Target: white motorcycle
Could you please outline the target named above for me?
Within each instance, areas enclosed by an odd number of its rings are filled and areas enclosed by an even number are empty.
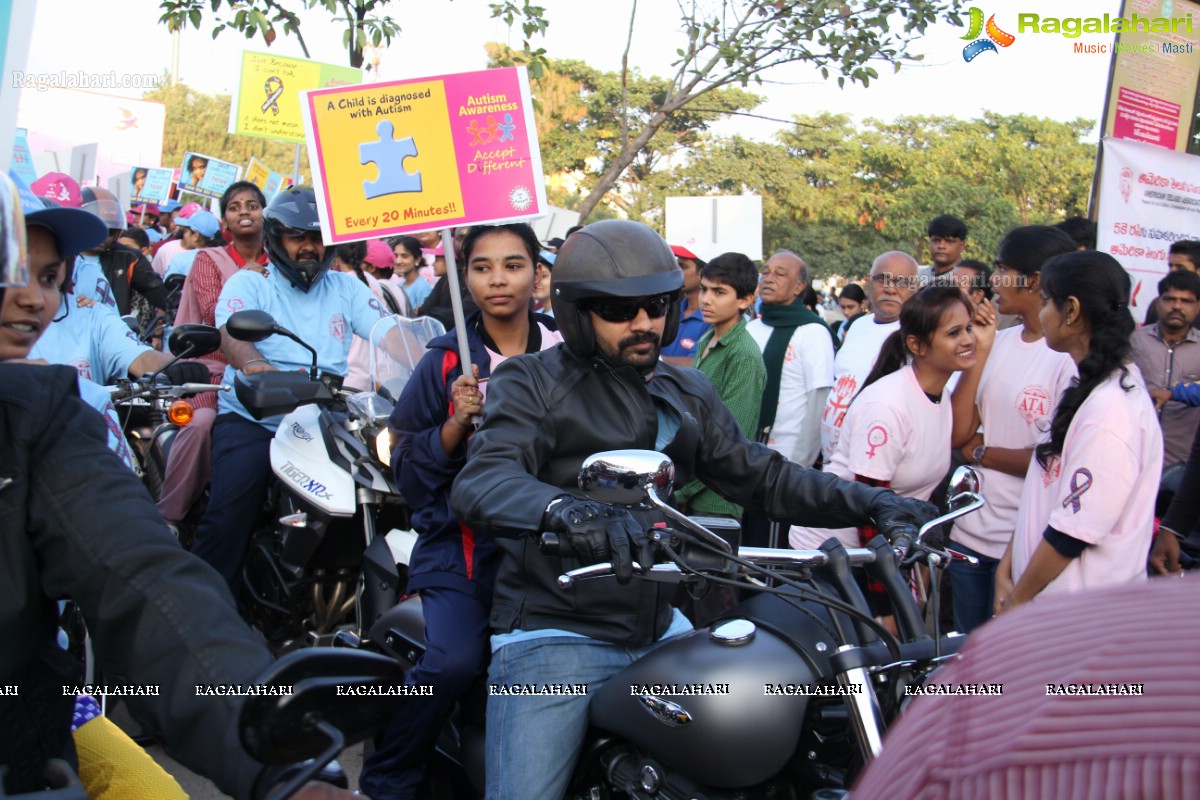
[[[397,564],[406,564],[417,535],[410,530],[410,510],[395,486],[390,467],[392,440],[386,423],[403,388],[430,340],[444,332],[439,322],[426,318],[383,317],[376,325],[370,340],[386,339],[386,347],[371,347],[371,392],[343,391],[340,376],[318,374],[315,351],[263,311],[235,312],[225,326],[235,339],[256,342],[275,334],[291,338],[313,353],[313,366],[306,372],[268,372],[236,377],[235,390],[242,405],[258,419],[284,415],[270,445],[270,461],[275,480],[270,493],[271,515],[252,537],[243,568],[243,613],[277,649],[342,643],[357,645],[370,626],[395,603],[405,578]]]

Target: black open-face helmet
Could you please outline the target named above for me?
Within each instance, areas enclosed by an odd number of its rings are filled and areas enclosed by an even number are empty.
[[[589,225],[570,235],[558,252],[554,267],[553,306],[558,327],[569,349],[581,358],[591,358],[596,352],[591,318],[584,307],[591,298],[635,298],[672,293],[676,295],[670,305],[661,342],[663,347],[674,341],[680,322],[680,306],[676,300],[683,285],[683,275],[666,241],[651,228],[641,223],[627,220],[604,220]]]
[[[309,187],[294,187],[276,194],[263,213],[264,242],[272,267],[279,270],[292,285],[306,292],[327,272],[333,261],[335,248],[326,245],[321,261],[296,262],[289,257],[281,239],[286,235],[321,231],[314,190]]]

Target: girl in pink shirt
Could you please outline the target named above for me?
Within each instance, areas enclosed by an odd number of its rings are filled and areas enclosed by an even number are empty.
[[[1153,405],[1138,371],[1127,366],[1134,323],[1128,309],[1130,277],[1112,256],[1094,251],[1078,251],[1051,259],[1042,269],[1040,319],[1048,347],[1069,354],[1078,367],[1078,380],[1064,393],[1053,416],[1048,440],[1037,446],[1024,483],[1015,535],[996,572],[996,613],[1026,602],[1039,594],[1071,591],[1146,580],[1146,558],[1151,542],[1155,497],[1162,464],[1162,443]]]
[[[992,281],[998,313],[1017,316],[1023,324],[997,332],[985,300],[976,312],[977,360],[975,367],[965,371],[953,393],[954,421],[954,445],[978,471],[985,507],[956,521],[951,538],[951,547],[979,559],[977,566],[961,560],[951,561],[946,574],[951,583],[955,628],[967,634],[993,616],[995,572],[1014,531],[1023,484],[1035,447],[1048,427],[1056,405],[1077,371],[1069,355],[1051,350],[1044,339],[1039,316],[1041,310],[1040,271],[1048,259],[1076,250],[1075,241],[1058,229],[1047,226],[1026,226],[1013,229],[1000,242]]]
[[[928,287],[917,292],[902,308],[899,329],[888,337],[870,374],[848,410],[833,457],[826,470],[842,478],[890,488],[901,495],[927,501],[950,467],[952,408],[945,387],[953,373],[973,366],[975,358],[975,337],[972,324],[973,307],[957,287]],[[874,529],[831,529],[792,527],[788,540],[795,549],[813,549],[833,535],[849,547],[858,547],[874,536]],[[868,595],[875,613],[890,613],[882,596]]]

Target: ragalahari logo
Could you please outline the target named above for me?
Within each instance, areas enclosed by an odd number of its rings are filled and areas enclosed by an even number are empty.
[[[963,48],[963,59],[968,63],[984,52],[998,52],[997,46],[1006,47],[1012,45],[1015,40],[1014,36],[1002,30],[995,24],[995,14],[988,17],[985,26],[984,19],[984,12],[976,6],[969,9],[969,23],[968,32],[960,38],[964,40],[973,40]],[[980,38],[985,31],[988,38]]]

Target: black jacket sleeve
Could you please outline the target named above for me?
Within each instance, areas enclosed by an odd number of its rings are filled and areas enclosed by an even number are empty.
[[[133,272],[130,280],[131,286],[134,290],[143,295],[155,309],[166,310],[170,305],[168,294],[160,277],[155,273],[149,260],[143,255],[138,254],[136,261],[133,265]]]
[[[75,371],[59,367],[1,367],[0,397],[6,423],[12,421],[7,408],[20,391],[40,400],[20,417],[21,428],[0,427],[5,453],[26,451],[28,469],[3,491],[25,506],[24,519],[6,520],[5,526],[24,527],[24,537],[5,531],[5,556],[15,556],[30,550],[40,584],[25,602],[70,597],[81,607],[107,684],[158,685],[159,697],[127,697],[132,713],[183,763],[237,797],[248,797],[260,768],[239,746],[236,721],[242,701],[232,697],[196,696],[199,684],[249,684],[273,660],[268,650],[238,616],[234,600],[219,575],[207,563],[183,550],[168,530],[139,480],[108,450],[103,419],[77,397]],[[11,500],[0,497],[6,510]]]

